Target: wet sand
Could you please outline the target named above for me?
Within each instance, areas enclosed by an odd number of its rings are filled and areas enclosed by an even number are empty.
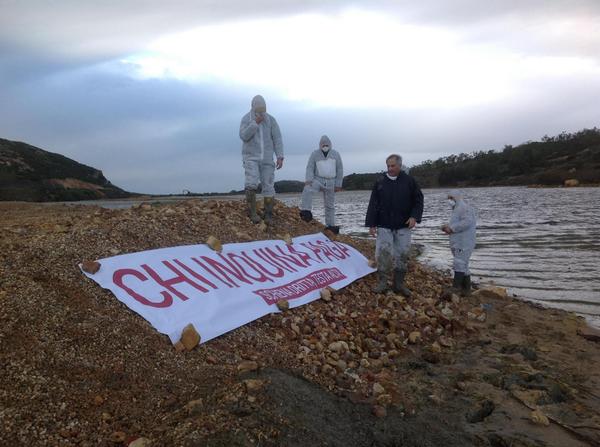
[[[577,334],[586,328],[583,320],[565,311],[544,309],[502,294],[502,290],[482,290],[467,298],[445,295],[450,280],[413,260],[406,281],[414,296],[409,300],[393,294],[372,294],[373,274],[335,293],[330,301],[321,300],[286,312],[267,316],[189,351],[179,352],[144,320],[79,272],[78,262],[142,250],[203,242],[212,234],[224,243],[295,236],[323,230],[319,223],[306,224],[297,218],[297,210],[276,203],[274,228],[265,230],[249,224],[240,201],[193,200],[180,203],[145,205],[130,209],[110,210],[97,207],[0,203],[0,445],[105,445],[202,446],[206,445],[463,446],[600,446],[600,345]],[[373,243],[340,235],[339,240],[352,245],[372,259]]]

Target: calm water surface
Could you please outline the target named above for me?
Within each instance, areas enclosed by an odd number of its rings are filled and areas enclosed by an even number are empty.
[[[496,188],[469,188],[462,190],[465,199],[478,210],[477,245],[471,260],[471,270],[474,281],[498,284],[517,296],[549,306],[561,308],[584,315],[595,326],[600,326],[600,188],[539,189],[520,187]],[[450,270],[452,262],[447,236],[440,231],[440,226],[448,220],[451,210],[447,202],[448,189],[424,189],[425,205],[423,221],[413,232],[413,243],[421,245],[420,260],[438,269]],[[364,222],[370,191],[348,191],[336,194],[336,218],[342,232],[360,237],[368,237]],[[125,200],[104,202],[92,201],[88,203],[113,208],[126,208],[140,201]],[[324,222],[323,198],[315,196],[313,213],[318,220]],[[276,197],[291,206],[299,206],[301,194],[284,194]],[[175,197],[166,200],[171,201],[184,199]]]

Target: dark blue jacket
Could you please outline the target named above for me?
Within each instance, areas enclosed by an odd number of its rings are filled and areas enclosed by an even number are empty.
[[[407,227],[406,221],[412,216],[419,224],[421,221],[424,203],[423,195],[416,181],[411,176],[401,171],[396,180],[391,180],[385,174],[376,181],[373,187],[368,207],[365,224],[366,227],[381,227],[394,230]]]

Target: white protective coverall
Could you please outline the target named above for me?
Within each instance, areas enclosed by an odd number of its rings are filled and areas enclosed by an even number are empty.
[[[245,190],[256,190],[261,183],[262,187],[262,196],[267,197],[274,197],[275,193],[274,186],[274,174],[275,170],[274,155],[278,158],[283,158],[283,146],[281,133],[277,122],[274,117],[266,113],[266,104],[263,96],[257,95],[251,100],[251,111],[242,118],[240,126],[239,135],[242,141],[242,154],[245,173]],[[259,124],[255,121],[257,114],[261,114],[265,117],[263,121]]]
[[[328,226],[335,226],[335,188],[341,188],[343,181],[343,164],[339,153],[331,148],[332,147],[330,139],[324,134],[320,140],[318,149],[312,152],[307,163],[305,180],[312,183],[304,186],[302,197],[301,210],[312,211],[312,201],[313,193],[322,191],[324,195],[325,223]],[[325,153],[322,148],[327,145],[330,149]]]
[[[455,272],[461,272],[466,275],[470,275],[469,266],[469,260],[476,244],[476,213],[473,207],[472,207],[463,200],[462,194],[456,191],[452,191],[449,195],[456,201],[448,224],[452,232],[449,237],[450,246],[453,257],[453,268]]]

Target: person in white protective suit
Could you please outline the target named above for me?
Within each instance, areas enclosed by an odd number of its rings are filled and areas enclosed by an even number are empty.
[[[302,200],[300,212],[300,217],[309,223],[312,219],[312,202],[313,194],[319,192],[323,192],[324,197],[325,219],[325,223],[328,229],[337,234],[339,233],[339,227],[335,225],[335,192],[341,191],[343,179],[343,165],[341,157],[337,151],[332,149],[332,145],[330,139],[324,134],[319,141],[319,149],[312,152],[307,163],[305,179],[305,184],[302,195]]]
[[[264,219],[267,224],[272,223],[275,190],[274,185],[274,176],[275,168],[280,169],[283,165],[283,143],[279,126],[275,118],[266,112],[266,102],[262,96],[258,95],[252,99],[250,112],[242,118],[240,126],[239,135],[242,141],[242,154],[245,173],[245,191],[249,217],[254,224],[259,223],[260,219],[256,210],[256,195],[259,183],[262,187],[262,194],[264,198]]]
[[[448,194],[448,198],[452,211],[449,223],[442,226],[442,231],[450,236],[450,246],[453,257],[453,265],[454,275],[452,288],[454,292],[459,293],[465,296],[470,294],[471,288],[471,281],[469,267],[469,261],[476,244],[476,213],[473,207],[466,203],[460,193],[456,191],[453,191]]]

